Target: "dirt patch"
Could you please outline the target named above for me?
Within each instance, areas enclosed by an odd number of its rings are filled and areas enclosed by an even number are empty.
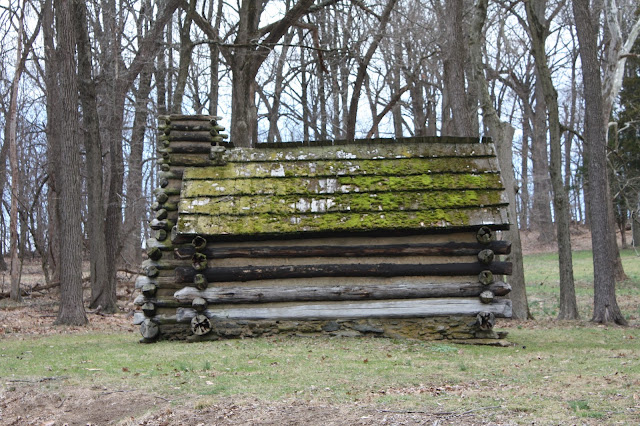
[[[133,390],[110,390],[98,387],[88,389],[71,386],[63,380],[53,380],[38,383],[13,381],[5,383],[0,395],[0,424],[13,426],[30,425],[50,426],[73,425],[152,425],[156,426],[183,425],[248,425],[252,424],[271,425],[381,425],[385,424],[402,425],[436,424],[443,425],[465,425],[496,424],[483,421],[477,412],[441,412],[386,410],[366,404],[326,404],[320,401],[306,400],[293,400],[278,402],[268,402],[257,400],[234,400],[227,398],[205,403],[195,402],[170,401],[160,396],[142,394]]]

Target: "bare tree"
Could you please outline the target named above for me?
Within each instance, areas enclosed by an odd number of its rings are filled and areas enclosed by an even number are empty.
[[[505,186],[510,203],[509,214],[512,221],[516,220],[515,199],[515,179],[512,162],[513,156],[511,146],[514,129],[508,123],[501,121],[493,105],[484,73],[484,68],[482,57],[483,28],[487,17],[488,0],[478,0],[474,5],[470,30],[470,36],[469,55],[472,67],[472,82],[478,86],[479,101],[483,112],[483,121],[498,148],[498,158],[505,182]],[[513,317],[520,319],[527,319],[531,317],[529,310],[524,279],[524,271],[522,261],[522,250],[519,229],[515,221],[507,233],[507,237],[512,243],[512,251],[510,258],[513,264],[513,270],[510,280],[512,287],[510,297],[513,303]]]
[[[579,316],[576,302],[571,249],[569,200],[562,176],[562,161],[561,132],[557,93],[552,80],[551,72],[549,68],[545,45],[553,17],[564,7],[564,1],[556,5],[548,18],[544,16],[547,9],[546,0],[534,0],[525,3],[525,7],[537,72],[537,85],[541,88],[547,110],[551,154],[550,161],[550,171],[553,190],[553,197],[556,229],[558,246],[560,279],[560,300],[559,319],[577,319]]]
[[[602,85],[597,57],[597,46],[598,27],[597,16],[593,15],[590,0],[573,0],[573,9],[582,65],[585,106],[585,139],[589,169],[589,191],[590,205],[589,212],[591,220],[594,273],[594,311],[592,321],[600,323],[614,322],[623,325],[627,324],[617,304],[615,289],[615,280],[613,274],[614,262],[610,236],[612,232],[608,218],[608,195],[609,187],[607,179],[606,148],[606,131],[603,118],[604,109]]]

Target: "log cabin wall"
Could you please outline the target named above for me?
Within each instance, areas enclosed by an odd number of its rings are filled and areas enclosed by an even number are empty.
[[[146,243],[148,256],[136,285],[141,290],[134,322],[140,325],[144,343],[160,338],[198,340],[256,336],[279,333],[384,336],[429,339],[499,338],[492,328],[496,317],[511,317],[510,288],[500,277],[511,272],[511,265],[499,258],[510,251],[510,244],[497,238],[500,230],[508,229],[507,204],[492,142],[470,138],[410,138],[347,143],[338,141],[269,145],[254,149],[235,149],[224,143],[216,117],[202,116],[161,116],[161,169],[151,225],[156,235]]]

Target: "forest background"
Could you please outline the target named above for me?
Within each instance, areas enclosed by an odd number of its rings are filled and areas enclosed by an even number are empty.
[[[640,8],[634,0],[525,1],[451,0],[388,0],[380,2],[357,0],[247,0],[232,2],[200,0],[3,0],[0,9],[0,120],[3,126],[0,183],[2,210],[0,217],[0,266],[11,269],[10,297],[18,301],[25,290],[19,283],[24,260],[36,255],[41,262],[46,287],[60,286],[59,324],[82,324],[87,322],[82,296],[82,259],[90,263],[91,298],[89,308],[116,311],[117,270],[137,271],[140,265],[156,188],[156,116],[173,113],[220,115],[235,146],[255,146],[261,142],[447,135],[492,137],[497,145],[515,226],[506,238],[513,242],[514,275],[510,278],[515,318],[530,317],[524,284],[519,229],[539,231],[541,243],[558,245],[560,273],[559,318],[577,318],[569,229],[578,223],[592,228],[594,267],[594,321],[626,323],[615,300],[615,281],[625,279],[615,240],[616,228],[622,232],[622,246],[640,243],[640,42]]]

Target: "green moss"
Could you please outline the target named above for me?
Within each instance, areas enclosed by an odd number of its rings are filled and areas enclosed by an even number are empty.
[[[480,211],[461,209],[439,209],[416,211],[400,211],[385,213],[336,213],[314,214],[298,214],[284,217],[279,215],[259,214],[248,216],[231,216],[227,215],[209,216],[199,216],[182,215],[179,225],[190,224],[189,232],[207,235],[244,235],[294,233],[309,232],[339,232],[415,230],[462,228],[481,224],[488,220],[494,223],[501,223],[501,217],[499,208],[488,208]],[[179,228],[180,232],[185,232],[185,228]]]
[[[386,176],[396,176],[443,173],[483,173],[495,170],[496,165],[486,158],[407,158],[376,160],[328,160],[306,161],[261,162],[243,163],[229,163],[223,166],[186,169],[185,180],[230,179],[249,177],[261,178],[270,177],[326,177],[367,175]]]
[[[292,195],[286,196],[266,195],[262,196],[208,197],[201,197],[193,199],[183,199],[180,204],[180,211],[186,213],[209,215],[227,214],[232,215],[248,215],[263,214],[290,215],[298,213],[351,212],[375,212],[410,211],[441,208],[445,209],[468,208],[483,206],[494,206],[502,204],[501,191],[497,190],[464,190],[460,191],[404,192],[395,191],[391,192],[314,195]]]
[[[280,196],[293,195],[356,193],[403,191],[465,190],[494,189],[503,189],[499,174],[488,173],[479,175],[469,174],[447,174],[404,176],[353,176],[333,178],[311,178],[305,177],[283,178],[257,178],[218,180],[197,180],[185,182],[182,194],[184,198],[206,197],[232,195],[276,195]]]

